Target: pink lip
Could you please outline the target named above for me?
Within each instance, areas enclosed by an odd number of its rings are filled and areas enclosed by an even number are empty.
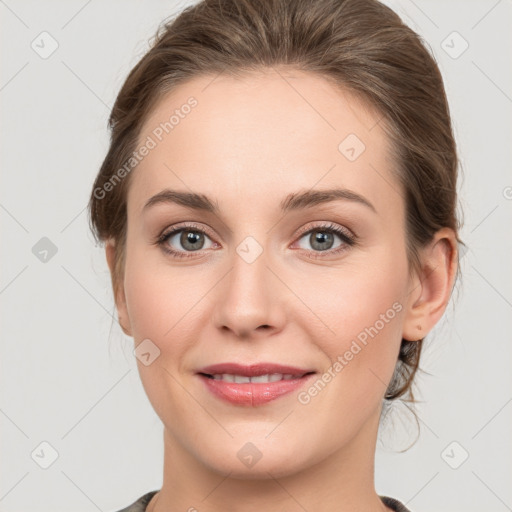
[[[249,366],[245,366],[234,363],[226,363],[205,367],[197,374],[205,384],[208,390],[219,398],[236,405],[245,406],[259,406],[267,403],[291,392],[304,385],[313,375],[313,370],[302,369],[295,367],[279,365],[268,363],[261,363]],[[297,378],[266,383],[235,383],[216,380],[205,375],[226,374],[224,373],[248,376],[256,376],[275,373],[297,375]]]

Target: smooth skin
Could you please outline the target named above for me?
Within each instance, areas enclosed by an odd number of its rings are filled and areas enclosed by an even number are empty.
[[[160,356],[147,366],[136,360],[145,392],[164,426],[164,475],[162,488],[148,505],[148,512],[287,511],[343,512],[388,510],[380,500],[374,486],[374,456],[383,397],[394,370],[402,337],[411,341],[424,337],[442,316],[452,291],[456,268],[456,238],[452,230],[443,228],[421,252],[422,269],[412,272],[406,256],[405,206],[378,113],[319,76],[292,69],[274,68],[240,77],[201,76],[179,86],[161,100],[143,127],[140,144],[192,95],[198,103],[133,170],[127,201],[128,224],[124,273],[115,297],[121,326],[137,345],[148,338],[160,349]],[[209,392],[195,372],[207,365],[223,362],[247,364],[264,361],[316,369],[319,379],[365,328],[370,327],[397,302],[401,309],[307,405],[299,402],[296,391],[259,407],[241,407],[220,400]],[[290,193],[344,188],[366,199],[374,208],[349,198],[282,213],[279,205]],[[219,207],[219,214],[198,210],[168,201],[143,208],[150,198],[166,189],[203,194]],[[158,245],[158,236],[185,222],[194,223],[200,250],[194,251],[177,233]],[[365,150],[352,162],[337,147],[351,133],[365,144]],[[256,240],[263,252],[250,264],[236,250],[248,236]],[[236,454],[250,441],[263,454],[256,464],[248,468]],[[332,224],[357,237],[354,246],[321,227]],[[113,271],[115,243],[106,244],[108,264]],[[165,246],[192,257],[180,259],[165,252]],[[323,246],[315,243],[315,236],[327,235]]]

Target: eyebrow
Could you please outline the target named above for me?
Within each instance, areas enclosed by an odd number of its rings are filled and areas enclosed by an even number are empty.
[[[337,200],[345,200],[358,203],[367,207],[376,213],[375,207],[364,197],[348,189],[334,188],[335,189],[317,190],[311,190],[289,194],[280,204],[281,212],[286,213],[292,211],[309,208],[316,205],[323,204]],[[166,189],[149,198],[142,209],[144,211],[157,204],[166,203],[174,203],[189,208],[209,212],[217,215],[221,213],[217,203],[213,201],[203,194]]]

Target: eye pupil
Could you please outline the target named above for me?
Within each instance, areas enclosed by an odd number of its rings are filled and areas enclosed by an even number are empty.
[[[311,235],[311,243],[312,247],[316,249],[322,250],[331,249],[333,242],[333,233],[328,233],[324,231],[318,231]],[[316,244],[319,244],[319,246],[315,247]],[[327,242],[331,242],[330,244]]]
[[[197,250],[201,249],[204,244],[204,241],[205,240],[201,240],[202,234],[197,232],[189,231],[183,231],[180,238],[181,243],[184,248],[192,250]],[[202,242],[202,244],[197,242]]]

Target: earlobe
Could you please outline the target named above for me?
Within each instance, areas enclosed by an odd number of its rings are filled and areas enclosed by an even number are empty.
[[[457,270],[457,246],[455,232],[449,228],[443,228],[435,234],[431,242],[419,251],[421,268],[415,275],[415,279],[411,283],[409,294],[406,314],[403,327],[402,337],[407,340],[414,341],[422,339],[430,332],[442,316],[446,308],[450,298]]]
[[[107,263],[110,271],[114,298],[118,315],[118,321],[121,328],[127,336],[132,336],[130,323],[126,305],[126,300],[123,281],[119,272],[123,269],[116,268],[116,251],[117,249],[114,240],[108,240],[105,245]]]

